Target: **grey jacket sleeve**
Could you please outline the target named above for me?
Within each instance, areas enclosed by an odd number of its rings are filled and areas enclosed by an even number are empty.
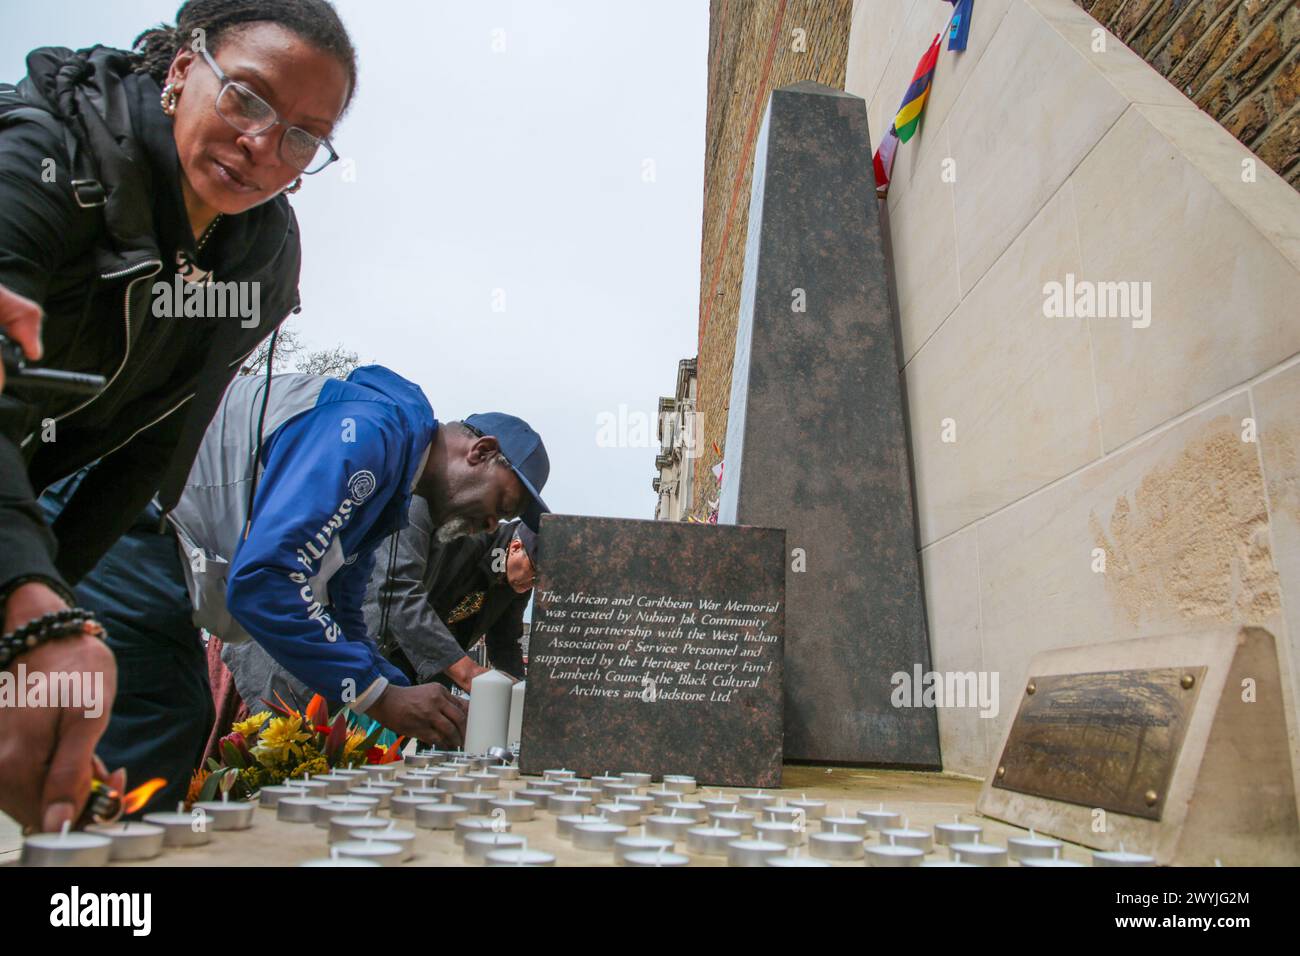
[[[375,565],[364,609],[367,631],[382,643],[380,624],[387,603],[387,628],[412,664],[420,681],[427,682],[466,655],[458,642],[435,612],[428,598],[425,576],[433,530],[427,507],[422,498],[415,496],[412,500],[407,527],[382,543],[375,553]]]

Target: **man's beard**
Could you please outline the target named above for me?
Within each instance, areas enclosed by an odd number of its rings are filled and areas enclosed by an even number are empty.
[[[448,544],[458,538],[471,534],[475,530],[475,526],[467,517],[456,517],[448,520],[438,527],[436,533],[436,539],[441,544]]]

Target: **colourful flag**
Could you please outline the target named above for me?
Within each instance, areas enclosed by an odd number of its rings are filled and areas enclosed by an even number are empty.
[[[940,35],[936,34],[935,38],[917,65],[912,81],[906,92],[894,122],[893,128],[901,142],[907,142],[916,131],[932,83],[940,47]]]
[[[878,198],[884,198],[887,193],[899,140],[891,128],[885,135],[884,139],[873,158],[873,162]]]
[[[966,49],[974,0],[946,0],[955,6],[954,14],[949,26],[947,49],[951,51],[962,51]]]

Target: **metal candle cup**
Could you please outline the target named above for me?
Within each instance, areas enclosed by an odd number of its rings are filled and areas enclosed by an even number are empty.
[[[363,859],[378,863],[384,866],[396,866],[403,861],[405,850],[401,845],[380,840],[350,839],[333,844],[331,849],[341,857]]]
[[[639,794],[639,788],[635,784],[619,781],[619,782],[603,784],[601,788],[603,795],[608,798],[612,798],[626,796],[634,796]]]
[[[732,811],[737,809],[739,802],[737,798],[729,795],[719,793],[713,796],[703,796],[698,798],[698,802],[706,806],[709,812],[720,811]]]
[[[408,796],[422,798],[427,802],[448,802],[451,795],[442,787],[427,786],[407,787],[403,796]],[[390,799],[390,807],[392,802]]]
[[[333,773],[319,775],[312,778],[313,781],[324,784],[328,795],[341,795],[345,793],[353,780],[350,776]]]
[[[556,859],[554,855],[543,850],[521,849],[509,849],[491,850],[484,857],[484,865],[497,867],[506,866],[555,866]]]
[[[905,820],[901,827],[886,828],[880,831],[881,841],[900,846],[906,846],[921,850],[927,854],[933,850],[933,839],[931,833],[909,827],[909,821]]]
[[[522,849],[525,844],[525,838],[510,833],[492,832],[467,833],[462,840],[464,859],[469,862],[482,863],[489,852],[511,849],[515,850]]]
[[[897,812],[884,810],[882,805],[878,810],[859,810],[856,815],[867,824],[868,829],[878,831],[888,828],[900,828],[902,823],[901,815]]]
[[[719,826],[716,823],[710,826],[689,828],[686,832],[686,838],[687,846],[690,851],[705,855],[724,856],[728,855],[728,844],[732,841],[740,839],[741,835],[739,831]]]
[[[528,782],[530,789],[543,790],[549,793],[554,793],[565,792],[565,780],[553,780],[546,779],[542,780],[533,780]]]
[[[501,795],[497,790],[488,791],[477,790],[461,793],[456,795],[457,802],[468,807],[474,815],[490,815],[490,802],[500,799]]]
[[[79,867],[107,865],[112,854],[112,840],[108,836],[69,830],[65,827],[63,832],[35,834],[24,839],[20,863],[26,866],[75,866]]]
[[[261,788],[259,792],[259,805],[268,808],[275,808],[282,797],[299,797],[307,795],[307,788],[288,785],[274,785]]]
[[[166,832],[163,827],[147,823],[128,821],[121,821],[116,823],[88,826],[85,831],[108,837],[112,842],[110,853],[110,860],[115,861],[151,860],[162,852]]]
[[[468,815],[468,809],[463,805],[455,803],[440,803],[416,806],[414,813],[415,822],[418,827],[437,830],[452,830],[456,821]]]
[[[645,867],[683,867],[689,865],[689,857],[668,851],[641,851],[624,854],[621,861],[624,866]]]
[[[574,847],[578,849],[598,851],[612,851],[614,839],[628,835],[628,828],[620,824],[606,822],[576,824],[572,831],[572,840]]]
[[[542,771],[544,780],[562,780],[573,779],[576,775],[575,771],[564,769],[551,769]]]
[[[651,774],[640,772],[624,772],[619,775],[623,781],[638,787],[648,787],[651,782]]]
[[[787,845],[760,839],[741,839],[732,841],[727,844],[728,865],[747,867],[764,866],[769,857],[786,855]]]
[[[396,828],[390,825],[382,829],[363,828],[350,831],[350,839],[363,841],[370,840],[396,844],[402,848],[403,852],[399,862],[404,862],[411,859],[416,855],[414,846],[415,836],[413,832]]]
[[[143,821],[164,828],[164,847],[196,846],[204,845],[210,842],[210,832],[205,825],[196,825],[197,816],[179,809],[175,812],[160,812],[144,814]]]
[[[363,830],[379,830],[387,828],[390,824],[388,820],[369,814],[342,814],[331,818],[328,825],[328,839],[331,844],[347,840],[354,839],[352,833]]]
[[[640,824],[644,813],[641,808],[633,804],[615,803],[600,803],[595,806],[594,811],[603,816],[611,822],[629,826]]]
[[[488,802],[488,811],[489,816],[496,810],[501,810],[507,820],[514,822],[525,822],[533,820],[536,813],[537,805],[533,800],[505,797],[498,797]]]
[[[474,833],[501,833],[508,832],[511,828],[511,823],[501,818],[494,818],[482,816],[465,816],[455,821],[453,827],[454,839],[457,844],[463,844],[467,835]]]
[[[948,848],[952,859],[959,862],[967,862],[979,866],[998,867],[1007,865],[1008,855],[1006,848],[984,843],[973,842],[948,844]]]
[[[694,793],[697,789],[697,784],[696,780],[693,776],[685,775],[665,775],[663,778],[663,788],[676,791],[679,793]]]
[[[752,834],[753,826],[757,819],[755,814],[734,810],[723,810],[721,811],[710,811],[709,818],[714,824],[739,831],[742,834]]]
[[[439,778],[439,787],[453,794],[472,791],[475,787],[475,781],[467,776],[458,774],[456,775],[444,775]]]
[[[698,821],[690,817],[659,814],[646,818],[644,822],[645,830],[648,835],[678,841],[683,838],[686,830],[697,825]]]
[[[366,797],[370,797],[378,800],[380,809],[385,809],[389,806],[393,792],[386,788],[371,786],[354,786],[349,791],[349,796]]]
[[[925,853],[917,848],[885,844],[865,846],[866,861],[873,867],[908,867],[919,866],[924,859]]]
[[[850,833],[842,833],[833,831],[814,833],[809,836],[810,852],[812,856],[819,859],[840,861],[847,860],[860,860],[864,858],[864,842],[861,837]]]
[[[395,795],[390,802],[390,813],[392,817],[397,818],[413,819],[417,807],[444,802],[445,791],[429,791],[428,795],[412,794]]]
[[[939,845],[946,845],[957,843],[975,842],[982,834],[982,826],[974,824],[962,823],[958,818],[954,818],[954,823],[942,823],[934,825],[934,842]]]
[[[549,798],[553,795],[553,791],[531,787],[514,790],[514,797],[518,799],[525,799],[530,800],[537,804],[539,810],[547,810]]]
[[[639,835],[632,835],[616,838],[613,847],[615,862],[622,864],[624,856],[629,853],[640,852],[656,852],[660,850],[671,851],[674,845],[672,840],[651,836],[647,836],[643,833]]]
[[[202,810],[209,817],[209,826],[214,830],[241,830],[251,827],[253,818],[254,804],[248,802],[224,801],[207,801],[194,803],[194,809]]]
[[[791,847],[802,845],[806,840],[805,832],[801,824],[772,821],[759,821],[754,824],[753,829],[754,834],[757,839],[780,844]]]
[[[318,826],[327,827],[330,819],[335,816],[350,814],[359,814],[364,815],[373,813],[379,809],[379,802],[374,798],[350,796],[331,798],[324,804],[315,808],[313,815],[313,823]]]
[[[611,784],[621,784],[626,783],[620,776],[606,775],[591,776],[590,781],[590,785],[603,791],[605,786]]]
[[[556,817],[556,835],[563,839],[571,839],[574,826],[581,824],[607,822],[606,818],[592,814],[564,814]]]
[[[592,806],[592,800],[588,797],[569,794],[552,794],[549,798],[546,805],[549,812],[556,815],[586,813]]]
[[[777,798],[761,791],[753,791],[755,792],[741,794],[739,797],[740,808],[751,811],[760,811],[775,802]]]
[[[672,815],[687,817],[702,823],[708,821],[708,808],[702,803],[691,801],[679,801],[666,803],[661,807],[662,811]]]
[[[863,839],[867,837],[869,828],[868,822],[858,817],[831,816],[821,818],[821,832],[838,832],[853,835]]]
[[[1022,862],[1027,859],[1049,859],[1058,856],[1064,844],[1055,839],[1040,837],[1031,829],[1029,836],[1022,836],[1012,837],[1007,840],[1007,848],[1010,859]]]
[[[821,819],[827,814],[827,805],[825,801],[814,799],[809,799],[804,795],[801,799],[787,801],[787,806],[804,811],[805,820]]]
[[[506,765],[492,765],[487,768],[487,773],[499,781],[512,780],[519,779],[520,774],[518,766]]]
[[[1152,856],[1124,850],[1122,843],[1119,851],[1097,851],[1093,853],[1092,858],[1093,866],[1110,867],[1152,867],[1156,865],[1156,861]]]

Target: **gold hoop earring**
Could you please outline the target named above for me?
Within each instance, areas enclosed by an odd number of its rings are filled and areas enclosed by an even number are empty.
[[[303,178],[300,176],[289,186],[282,191],[286,194],[295,194],[302,188],[303,182]]]
[[[162,89],[160,100],[162,109],[165,114],[169,116],[175,116],[176,108],[177,95],[174,83],[169,83]]]

